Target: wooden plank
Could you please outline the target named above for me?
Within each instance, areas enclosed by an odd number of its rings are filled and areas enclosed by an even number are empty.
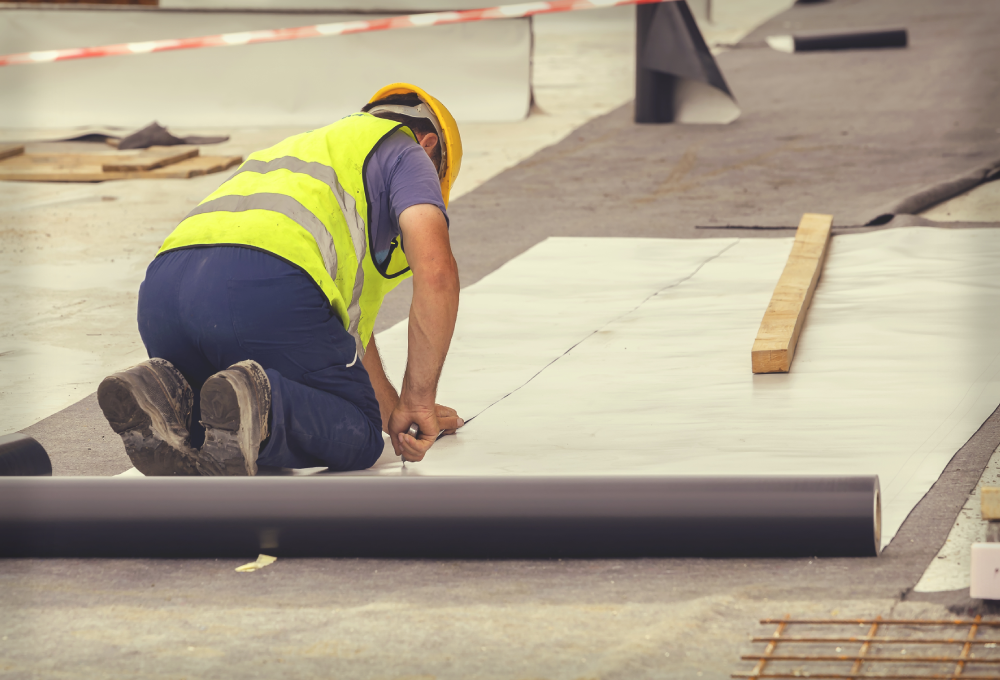
[[[1000,520],[1000,487],[983,487],[981,493],[981,512],[983,520],[989,520],[993,521]]]
[[[125,179],[187,178],[221,171],[243,162],[241,156],[195,156],[167,166],[148,171],[125,171],[107,172],[103,170],[104,161],[108,158],[108,154],[27,154],[0,162],[0,180],[15,181],[78,182],[95,182]]]
[[[59,153],[52,152],[26,154],[4,160],[0,166],[5,167],[22,167],[27,165],[52,164],[67,168],[79,166],[101,166],[110,159],[115,157],[115,153],[91,154]]]
[[[753,373],[789,372],[795,349],[815,288],[820,277],[830,241],[832,222],[832,215],[805,213],[801,219],[788,260],[763,317],[751,354]]]
[[[38,154],[26,154],[0,161],[0,180],[29,181],[93,182],[122,178],[125,173],[105,173],[102,169],[102,165],[112,155],[108,154],[77,154],[42,153]]]
[[[168,166],[151,171],[143,174],[144,177],[157,178],[186,178],[218,172],[240,164],[242,160],[242,156],[199,156]]]
[[[102,164],[102,170],[106,172],[124,172],[149,171],[166,166],[197,156],[200,150],[196,147],[179,146],[175,147],[153,147],[140,153],[127,156],[109,156],[110,160],[106,161]]]
[[[49,154],[25,154],[0,161],[0,180],[19,181],[55,181],[88,182],[101,181],[118,177],[109,175],[102,170],[102,163],[109,158],[108,154]]]
[[[11,145],[0,145],[0,160],[20,155],[24,153],[25,147],[22,145]]]

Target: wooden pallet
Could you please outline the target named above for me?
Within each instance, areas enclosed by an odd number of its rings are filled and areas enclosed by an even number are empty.
[[[221,171],[239,164],[243,161],[241,156],[200,156],[198,148],[181,146],[169,147],[152,147],[143,151],[105,154],[24,153],[24,146],[0,146],[0,180],[13,181],[74,182],[96,182],[124,179],[141,179],[187,178]]]

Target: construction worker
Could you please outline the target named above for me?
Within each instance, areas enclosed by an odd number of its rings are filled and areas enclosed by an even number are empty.
[[[98,390],[98,401],[112,428],[121,436],[134,466],[145,475],[255,475],[259,468],[328,467],[333,470],[367,469],[381,456],[385,431],[398,457],[419,462],[442,431],[452,433],[465,423],[453,409],[435,404],[437,383],[453,332],[459,299],[459,278],[449,239],[446,205],[461,163],[462,147],[456,121],[441,103],[413,84],[393,84],[379,90],[361,111],[321,129],[297,135],[250,156],[229,179],[194,209],[164,241],[139,291],[138,326],[150,360],[104,379]],[[411,274],[414,282],[409,319],[407,366],[399,394],[386,378],[372,331],[384,295]]]

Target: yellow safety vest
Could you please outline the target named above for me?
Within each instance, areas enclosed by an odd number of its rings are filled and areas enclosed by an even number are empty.
[[[319,286],[348,331],[356,340],[359,356],[363,356],[384,296],[411,273],[397,236],[390,245],[390,253],[380,267],[374,262],[372,236],[369,226],[370,204],[364,175],[367,164],[377,147],[397,129],[415,137],[405,125],[359,112],[326,127],[289,138],[270,148],[251,154],[234,175],[196,207],[165,240],[158,254],[181,248],[211,245],[234,245],[247,246],[269,252],[305,270]]]

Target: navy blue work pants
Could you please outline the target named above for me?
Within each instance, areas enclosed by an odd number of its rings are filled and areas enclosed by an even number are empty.
[[[192,444],[199,447],[204,439],[197,393],[208,377],[242,360],[253,359],[265,369],[270,381],[272,403],[270,437],[258,456],[258,465],[291,468],[327,466],[334,470],[367,469],[378,459],[383,447],[380,410],[367,373],[356,353],[356,345],[316,284],[304,271],[274,256],[248,247],[212,246],[171,251],[153,259],[139,292],[138,327],[149,356],[166,359],[179,369],[195,391],[195,406],[192,421]]]

